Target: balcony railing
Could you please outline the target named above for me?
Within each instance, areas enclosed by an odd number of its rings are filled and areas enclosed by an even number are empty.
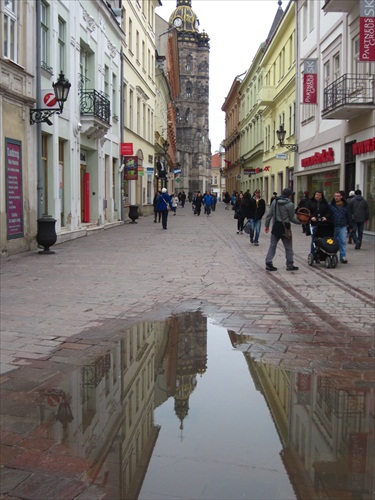
[[[105,123],[110,124],[110,101],[100,93],[95,90],[85,90],[81,91],[80,106],[81,115],[92,116],[99,119]]]
[[[323,118],[342,119],[350,119],[355,117],[368,110],[374,109],[375,103],[375,82],[374,78],[367,75],[345,74],[324,89],[324,104],[322,112]]]

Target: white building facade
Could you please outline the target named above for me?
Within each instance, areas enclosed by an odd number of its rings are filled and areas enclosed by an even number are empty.
[[[298,134],[299,144],[299,156],[295,174],[298,194],[306,190],[312,194],[315,189],[323,189],[326,199],[331,200],[335,191],[342,190],[348,195],[351,190],[361,189],[370,206],[370,220],[366,228],[371,234],[375,232],[374,200],[375,196],[375,61],[360,61],[360,1],[321,0],[316,2],[297,1],[298,60],[299,126]],[[316,72],[316,103],[307,103],[308,97],[304,88],[304,73],[310,62],[315,62]]]

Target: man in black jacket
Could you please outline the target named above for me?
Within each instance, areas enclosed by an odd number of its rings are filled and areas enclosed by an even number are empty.
[[[352,222],[352,231],[351,235],[355,244],[355,249],[357,250],[361,248],[364,227],[365,223],[369,220],[369,207],[367,201],[363,198],[361,190],[355,190],[355,196],[350,200],[349,205],[349,211]]]

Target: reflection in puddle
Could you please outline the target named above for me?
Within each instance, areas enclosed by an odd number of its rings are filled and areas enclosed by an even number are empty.
[[[22,368],[1,386],[7,395],[1,405],[3,435],[14,452],[1,473],[10,476],[17,469],[31,473],[3,483],[1,493],[23,498],[33,491],[39,474],[55,476],[54,497],[59,498],[58,484],[65,488],[67,479],[76,481],[70,485],[72,499],[85,490],[85,498],[100,497],[101,492],[111,499],[271,499],[372,498],[374,461],[373,444],[374,423],[373,418],[374,390],[347,388],[336,380],[311,374],[286,371],[270,365],[255,362],[249,355],[233,348],[238,339],[234,333],[214,325],[198,312],[173,317],[163,322],[146,322],[135,325],[124,332],[110,351],[89,364],[64,375],[51,373],[47,382],[24,397],[17,381],[22,375]],[[48,498],[46,491],[38,487],[38,498]]]

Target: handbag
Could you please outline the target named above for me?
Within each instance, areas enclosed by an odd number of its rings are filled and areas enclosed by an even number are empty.
[[[291,229],[290,222],[286,222],[278,220],[275,219],[275,221],[272,228],[271,234],[272,234],[278,238],[285,238],[289,240],[293,239],[292,238],[292,233]],[[279,216],[280,214],[280,209],[278,203],[276,203],[276,212],[278,208],[279,210]]]
[[[170,206],[164,198],[163,196],[163,201],[165,202],[166,206],[166,210],[169,211],[170,211]]]
[[[235,209],[234,218],[234,219],[238,219],[239,217],[238,211],[236,210]]]
[[[250,234],[251,232],[251,224],[249,219],[244,226],[244,228],[243,229],[246,234]]]

